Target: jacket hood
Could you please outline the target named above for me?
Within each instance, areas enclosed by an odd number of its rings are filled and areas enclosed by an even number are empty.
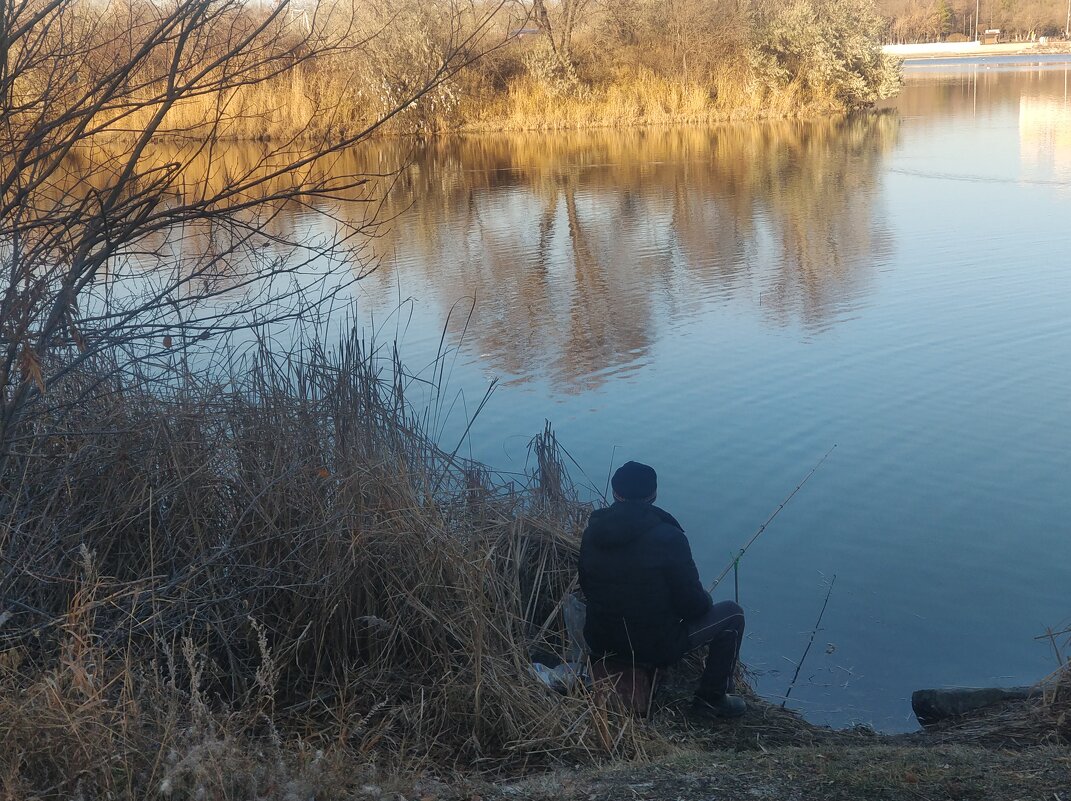
[[[589,518],[586,535],[594,546],[601,548],[612,548],[624,546],[634,541],[646,532],[666,522],[680,530],[680,524],[667,512],[651,504],[640,501],[617,501],[609,507],[594,511]]]

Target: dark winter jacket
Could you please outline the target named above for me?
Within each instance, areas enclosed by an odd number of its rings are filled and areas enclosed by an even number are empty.
[[[579,563],[579,579],[587,601],[585,637],[595,657],[612,654],[657,666],[665,666],[677,662],[687,649],[687,621],[700,617],[711,607],[712,601],[700,582],[687,539],[681,527],[670,514],[652,504],[636,501],[617,501],[611,507],[593,512],[582,538]]]

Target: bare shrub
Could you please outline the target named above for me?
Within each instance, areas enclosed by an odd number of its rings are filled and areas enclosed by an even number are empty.
[[[427,100],[435,117],[449,101],[446,80],[493,43],[492,22],[501,4],[477,11],[436,4],[436,39],[412,34],[406,54],[391,50],[402,10],[379,19],[366,7],[320,4],[296,14],[286,1],[264,7],[233,0],[182,0],[163,4],[142,0],[99,4],[68,0],[32,0],[2,4],[0,85],[0,475],[4,475],[14,429],[31,408],[43,404],[88,359],[122,350],[130,362],[152,361],[256,321],[305,318],[346,284],[308,286],[301,277],[312,259],[331,251],[354,262],[356,276],[372,267],[345,245],[372,224],[372,216],[341,226],[321,243],[300,240],[280,231],[275,219],[283,205],[367,201],[366,176],[333,173],[318,166],[324,159],[361,142]],[[355,103],[330,76],[340,64],[369,65],[373,73],[390,59],[405,63],[405,71],[390,77],[375,102]],[[214,142],[257,133],[283,133],[251,163],[236,165]],[[178,145],[161,150],[161,137]]]
[[[461,118],[464,128],[550,128],[795,116],[844,111],[867,106],[896,92],[900,86],[899,63],[883,55],[878,44],[885,22],[876,14],[872,0],[800,0],[792,3],[679,0],[630,0],[609,4],[575,2],[522,4],[539,30],[535,40],[508,45],[521,54],[524,71],[512,70],[503,94]]]

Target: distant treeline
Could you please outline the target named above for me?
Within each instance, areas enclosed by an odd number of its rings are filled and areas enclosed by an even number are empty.
[[[973,0],[877,0],[878,9],[888,20],[883,36],[884,41],[891,43],[910,43],[939,41],[963,37],[974,40],[977,30],[998,29],[1011,41],[1033,41],[1041,37],[1064,37],[1068,21],[1068,6],[1060,0],[986,0],[980,3]]]
[[[29,21],[34,8],[62,26],[0,19],[12,35],[0,94],[10,102],[10,113],[26,119],[67,118],[66,102],[92,109],[94,96],[106,97],[86,131],[133,134],[141,129],[198,139],[314,139],[333,142],[360,135],[369,126],[418,131],[566,128],[738,118],[787,117],[835,112],[866,106],[895,92],[900,83],[896,62],[883,56],[878,46],[886,24],[871,0],[679,0],[476,0],[468,4],[445,0],[335,0],[248,4],[227,0],[183,1],[179,25],[153,0],[112,0],[95,4],[61,0],[30,0],[19,13]]]

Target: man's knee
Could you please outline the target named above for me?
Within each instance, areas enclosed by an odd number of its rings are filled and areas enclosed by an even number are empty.
[[[743,608],[737,603],[733,601],[727,600],[715,604],[711,612],[717,615],[717,619],[722,620],[725,628],[741,632],[743,631],[745,624],[745,617]]]
[[[728,600],[715,603],[711,611],[717,615],[720,619],[728,619],[738,617],[742,620],[744,617],[744,609],[737,603],[731,600]]]

